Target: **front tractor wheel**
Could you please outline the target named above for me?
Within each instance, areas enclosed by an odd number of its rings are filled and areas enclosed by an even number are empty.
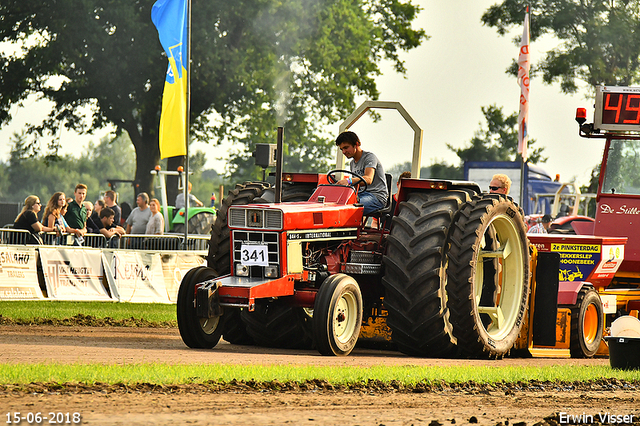
[[[336,355],[340,356],[347,355],[352,351],[356,344],[359,336],[363,314],[363,305],[361,292],[358,283],[351,277],[344,274],[336,274],[329,277],[322,283],[315,300],[312,322],[313,333],[317,349],[323,355]]]
[[[599,348],[603,333],[604,324],[603,307],[602,302],[597,292],[592,287],[583,287],[580,291],[575,305],[571,309],[571,321],[570,352],[572,357],[581,358],[589,358],[594,356]]]
[[[510,199],[501,195],[487,194],[474,198],[462,207],[450,238],[451,246],[448,254],[449,260],[447,291],[447,300],[454,335],[457,339],[458,355],[465,357],[501,357],[507,354],[516,341],[525,317],[529,292],[529,251],[524,222],[519,207]]]
[[[189,271],[183,279],[180,285],[177,302],[177,319],[179,331],[183,341],[188,347],[198,349],[209,349],[215,347],[221,338],[223,326],[223,316],[211,318],[201,318],[196,315],[195,298],[195,286],[200,283],[218,277],[213,269],[204,266],[200,266]]]

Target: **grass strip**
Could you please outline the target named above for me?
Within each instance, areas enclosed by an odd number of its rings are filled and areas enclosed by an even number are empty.
[[[176,317],[176,306],[171,304],[126,303],[108,302],[88,302],[54,301],[48,300],[44,301],[0,301],[1,323],[10,324],[56,324],[65,322],[75,326],[73,318],[85,318],[90,317],[100,319],[110,319],[130,326],[138,321],[145,325],[153,323],[177,326]],[[96,325],[100,325],[100,321]]]
[[[295,382],[299,383],[319,380],[334,385],[345,385],[362,384],[374,380],[384,384],[397,383],[403,386],[414,386],[419,383],[431,384],[472,382],[483,384],[529,382],[533,381],[566,383],[581,382],[594,382],[613,379],[640,385],[640,371],[615,370],[605,366],[547,366],[543,367],[515,366],[502,367],[484,366],[455,366],[439,367],[417,366],[327,367],[284,365],[173,365],[158,363],[145,363],[122,365],[84,364],[0,364],[0,385],[25,384],[36,382],[52,383],[113,384],[134,384],[141,383],[161,385],[174,385],[203,383],[260,382]]]

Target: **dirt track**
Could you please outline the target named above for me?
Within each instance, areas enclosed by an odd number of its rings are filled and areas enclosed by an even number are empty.
[[[561,420],[557,413],[564,412],[568,415],[592,415],[596,423],[599,413],[634,416],[633,423],[640,425],[640,389],[609,386],[585,389],[478,387],[430,389],[420,393],[394,389],[331,389],[315,386],[283,392],[266,388],[189,386],[161,388],[99,386],[56,389],[34,385],[21,389],[9,386],[0,390],[1,415],[18,411],[22,413],[77,412],[82,414],[82,424],[173,425],[177,424],[254,425],[304,424],[313,425],[422,425],[451,424],[514,425],[521,421],[530,426],[541,421],[551,425]],[[492,366],[561,364],[608,365],[608,360],[510,359],[495,361],[423,359],[407,357],[396,352],[357,348],[350,357],[322,357],[314,351],[292,351],[232,345],[223,342],[212,350],[190,350],[184,346],[176,329],[103,327],[0,326],[0,363],[123,363],[158,362],[180,364],[193,363],[335,365],[369,366],[374,365],[488,365]]]

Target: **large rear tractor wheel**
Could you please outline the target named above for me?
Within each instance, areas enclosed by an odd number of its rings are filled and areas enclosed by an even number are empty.
[[[210,349],[217,345],[221,337],[223,328],[223,316],[211,318],[201,318],[196,315],[195,300],[195,286],[200,283],[217,277],[217,274],[210,268],[202,266],[194,268],[187,273],[181,282],[178,294],[177,305],[177,320],[180,334],[184,343],[190,348],[205,349]]]
[[[433,357],[451,356],[455,349],[452,327],[449,322],[446,304],[446,266],[447,236],[455,214],[463,203],[469,199],[468,193],[461,191],[430,193],[412,193],[408,200],[399,204],[399,214],[393,218],[390,234],[387,240],[388,247],[384,262],[386,271],[382,281],[385,288],[384,306],[389,312],[387,322],[392,331],[392,339],[401,351],[412,356]]]
[[[336,274],[327,278],[321,285],[315,300],[313,318],[313,333],[317,349],[323,355],[336,355],[341,356],[348,355],[356,345],[359,336],[363,314],[363,305],[361,292],[358,283],[351,277],[344,274]]]
[[[493,194],[486,194],[476,197],[462,207],[450,235],[451,248],[448,255],[449,261],[447,289],[447,300],[454,335],[457,339],[458,355],[465,357],[501,357],[507,354],[516,341],[525,317],[529,292],[529,251],[524,222],[520,209],[509,197]]]
[[[581,358],[589,358],[595,355],[600,345],[602,339],[604,326],[603,305],[598,293],[591,287],[583,287],[580,291],[577,298],[576,305],[571,308],[571,319],[570,352],[572,357]]]

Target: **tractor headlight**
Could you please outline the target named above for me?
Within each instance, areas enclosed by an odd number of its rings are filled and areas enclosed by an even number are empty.
[[[237,276],[241,276],[245,277],[249,276],[249,267],[246,266],[239,263],[237,263],[235,269],[235,275]]]
[[[264,268],[264,273],[265,277],[270,278],[277,278],[278,276],[278,267],[273,265],[269,265]]]

